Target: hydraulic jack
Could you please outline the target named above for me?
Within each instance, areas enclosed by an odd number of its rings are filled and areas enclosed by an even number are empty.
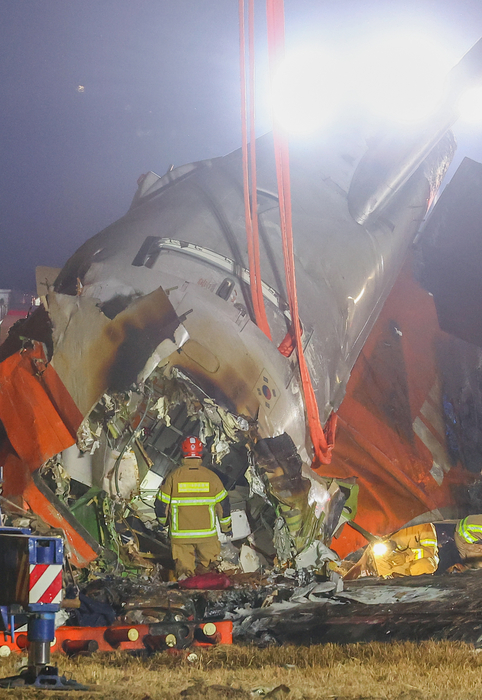
[[[86,690],[87,688],[74,681],[58,675],[57,667],[50,665],[50,647],[55,639],[55,614],[60,608],[62,588],[63,543],[60,537],[33,537],[28,529],[0,528],[0,569],[2,573],[2,584],[0,588],[0,613],[5,639],[14,639],[16,617],[27,621],[28,665],[16,676],[0,679],[0,688],[10,688],[24,686],[56,690]]]

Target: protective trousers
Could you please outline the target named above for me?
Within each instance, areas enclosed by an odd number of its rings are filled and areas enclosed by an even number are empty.
[[[172,557],[175,563],[175,572],[178,577],[183,574],[187,576],[193,576],[196,572],[196,557],[198,561],[197,573],[205,573],[210,569],[211,565],[218,560],[220,553],[220,543],[217,537],[202,538],[195,542],[190,542],[184,543],[180,540],[172,541],[171,546]]]

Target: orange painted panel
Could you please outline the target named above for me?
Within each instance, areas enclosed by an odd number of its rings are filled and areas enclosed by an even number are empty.
[[[375,535],[385,535],[401,528],[414,517],[433,510],[457,505],[457,487],[472,482],[475,477],[459,464],[453,464],[446,448],[442,408],[443,372],[440,357],[452,353],[453,339],[440,330],[432,297],[414,279],[410,258],[405,265],[355,365],[347,387],[347,393],[338,413],[339,419],[332,464],[317,471],[330,476],[345,478],[355,476],[360,487],[356,522]],[[366,539],[346,525],[340,537],[333,540],[332,546],[342,557],[366,544]]]
[[[9,357],[0,363],[0,419],[4,426],[11,444],[19,458],[28,465],[33,472],[52,456],[74,444],[77,430],[83,418],[54,370],[46,361],[42,345],[36,342],[33,348],[26,349]]]
[[[55,632],[55,639],[51,647],[52,653],[59,652],[65,653],[68,646],[65,642],[87,641],[91,640],[97,642],[98,650],[105,652],[117,650],[132,651],[146,649],[146,639],[151,633],[151,625],[122,625],[109,627],[87,627],[65,626],[58,627]],[[233,624],[231,620],[215,621],[217,631],[216,644],[232,644],[232,632]],[[10,638],[0,640],[0,646],[8,646],[12,652],[21,653],[29,647],[26,632],[15,633],[13,643]],[[138,632],[138,639],[134,641],[122,641],[117,644],[109,642],[111,632],[127,632],[134,629]],[[213,646],[211,645],[194,641],[192,646]],[[199,623],[198,628],[203,629],[205,623]]]
[[[31,479],[24,491],[23,495],[29,506],[33,512],[41,516],[44,521],[53,527],[62,529],[69,544],[70,560],[73,565],[79,568],[86,566],[87,564],[96,559],[98,555],[92,548],[70,523],[64,518],[54,505],[39,490]]]

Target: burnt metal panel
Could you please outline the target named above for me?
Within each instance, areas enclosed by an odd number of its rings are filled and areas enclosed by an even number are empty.
[[[465,158],[434,208],[424,232],[422,244],[424,259],[423,284],[433,294],[441,329],[471,343],[482,346],[482,164],[467,158]]]
[[[369,357],[362,353],[360,360],[363,365],[363,370],[359,381],[353,391],[353,397],[409,443],[413,445],[414,437],[412,424],[407,373],[401,338],[401,333],[395,320],[385,324],[373,351]]]

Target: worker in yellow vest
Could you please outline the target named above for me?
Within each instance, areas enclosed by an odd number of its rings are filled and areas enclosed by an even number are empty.
[[[155,513],[162,526],[169,526],[172,557],[175,563],[175,571],[178,578],[194,575],[196,568],[196,557],[199,562],[197,573],[207,572],[219,558],[220,548],[216,525],[216,517],[219,521],[221,531],[228,536],[232,536],[232,528],[228,493],[217,475],[201,463],[203,444],[197,437],[189,436],[182,442],[182,450],[184,457],[181,465],[165,479],[157,495],[155,505]]]

